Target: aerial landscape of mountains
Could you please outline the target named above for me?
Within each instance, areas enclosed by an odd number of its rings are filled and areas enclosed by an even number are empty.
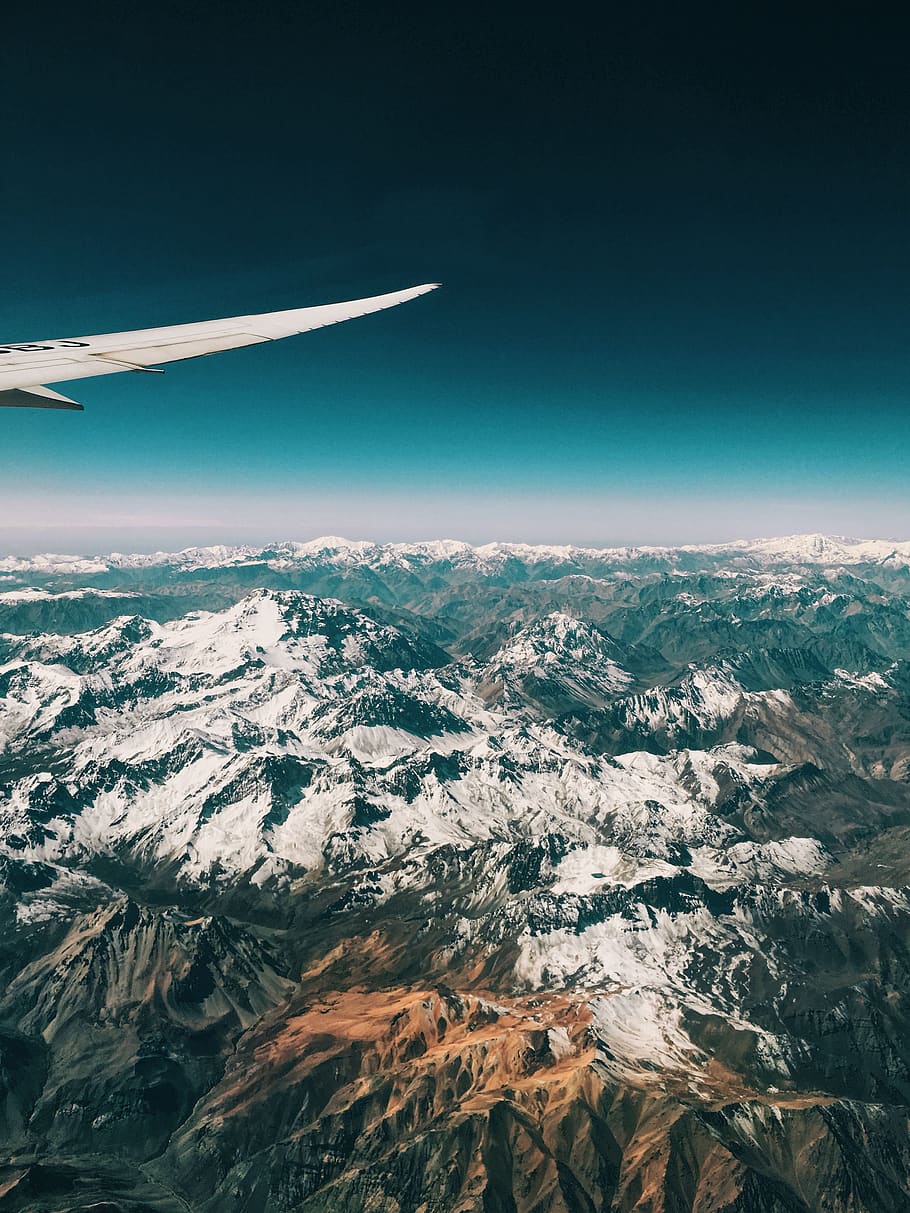
[[[877,1213],[910,1207],[910,544],[814,536],[697,547],[599,549],[463,543],[375,544],[337,539],[139,555],[7,557],[0,564],[0,1211],[386,1213],[735,1213]]]

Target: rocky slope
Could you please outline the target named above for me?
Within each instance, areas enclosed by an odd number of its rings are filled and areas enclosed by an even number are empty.
[[[458,545],[281,544],[267,550],[207,549],[170,556],[5,560],[0,571],[0,896],[7,926],[0,940],[0,1209],[481,1211],[878,1211],[910,1208],[910,778],[910,545],[803,538],[708,549],[606,551]]]

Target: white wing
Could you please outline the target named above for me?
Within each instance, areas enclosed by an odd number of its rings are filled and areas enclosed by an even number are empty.
[[[392,307],[434,290],[440,284],[427,284],[396,292],[354,301],[152,329],[10,345],[0,345],[0,407],[27,407],[81,409],[80,405],[42,385],[126,371],[149,371],[164,363],[187,359],[291,336]]]

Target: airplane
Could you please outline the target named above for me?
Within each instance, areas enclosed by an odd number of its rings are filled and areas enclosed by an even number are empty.
[[[436,289],[440,284],[434,283],[354,301],[158,328],[30,343],[0,345],[0,407],[25,407],[82,411],[84,406],[49,388],[47,384],[128,371],[162,373],[158,365],[280,339],[393,307]]]

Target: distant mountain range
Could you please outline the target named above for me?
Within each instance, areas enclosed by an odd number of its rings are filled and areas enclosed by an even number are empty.
[[[592,549],[439,543],[379,545],[334,539],[164,554],[0,559],[0,968],[0,1210],[476,1213],[682,1213],[877,1213],[910,1209],[910,543],[801,537],[694,548]]]
[[[567,545],[532,545],[517,543],[490,543],[476,547],[454,539],[415,543],[377,543],[326,536],[305,542],[282,542],[260,547],[222,545],[188,549],[175,553],[123,554],[89,557],[52,555],[0,558],[0,573],[30,573],[38,575],[96,575],[113,570],[146,569],[165,566],[183,570],[210,569],[264,563],[274,566],[313,565],[419,568],[438,564],[488,570],[515,562],[530,566],[549,564],[572,566],[623,564],[643,561],[697,563],[741,560],[763,564],[820,564],[910,563],[910,540],[871,539],[865,540],[819,534],[673,547],[643,545],[599,549]]]

